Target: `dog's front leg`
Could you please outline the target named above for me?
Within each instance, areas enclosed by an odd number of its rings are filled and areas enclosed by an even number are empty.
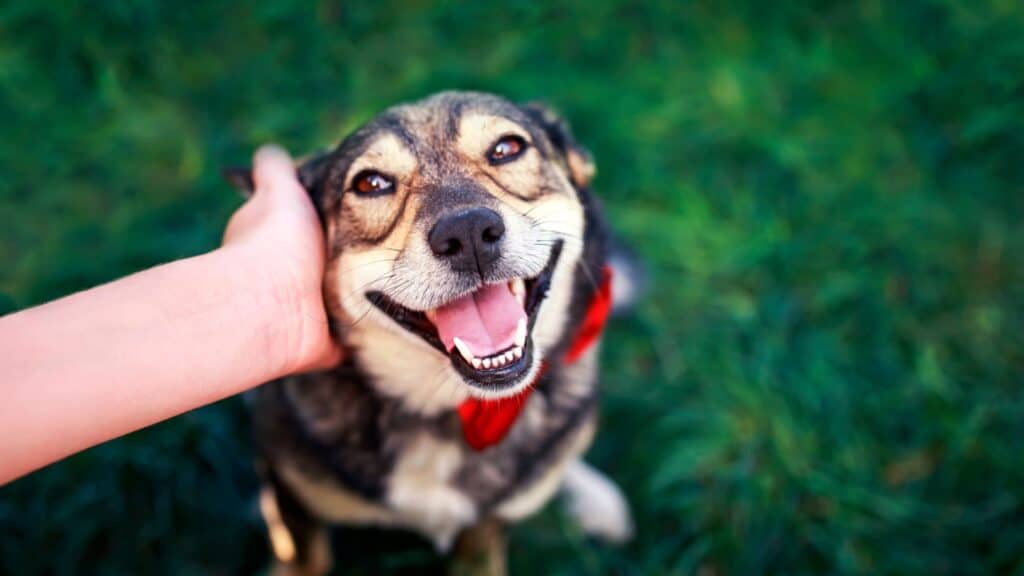
[[[322,576],[330,572],[332,565],[332,557],[327,529],[319,521],[314,519],[282,485],[267,483],[260,489],[260,511],[265,521],[275,561],[270,572],[270,576]]]
[[[613,543],[624,543],[632,537],[634,528],[628,504],[620,489],[607,477],[580,459],[576,459],[567,466],[562,486],[566,508],[569,514],[575,518],[585,533]]]
[[[498,520],[491,518],[483,521],[463,531],[458,538],[450,559],[448,573],[452,576],[507,576],[507,570],[506,545],[503,526]]]

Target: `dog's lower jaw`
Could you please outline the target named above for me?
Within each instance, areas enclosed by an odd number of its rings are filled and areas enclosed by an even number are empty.
[[[492,390],[469,384],[464,382],[463,384],[467,390],[467,397],[477,398],[483,400],[495,400],[519,396],[525,392],[537,379],[541,372],[542,362],[535,356],[530,367],[523,375],[519,382],[512,387],[496,390]]]

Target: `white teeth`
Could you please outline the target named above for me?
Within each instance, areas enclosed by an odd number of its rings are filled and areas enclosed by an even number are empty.
[[[475,357],[469,348],[462,340],[457,337],[454,337],[453,340],[454,345],[458,350],[467,363],[474,364]]]
[[[522,278],[517,278],[508,283],[511,291],[521,306],[525,307],[526,295],[525,283]]]
[[[524,349],[522,345],[516,345],[512,348],[500,353],[484,358],[479,358],[475,357],[465,342],[456,336],[453,340],[454,346],[467,363],[477,370],[497,368],[507,365],[523,357]]]
[[[520,348],[524,346],[526,341],[528,327],[526,318],[521,318],[517,326],[517,327],[514,339],[515,346]]]

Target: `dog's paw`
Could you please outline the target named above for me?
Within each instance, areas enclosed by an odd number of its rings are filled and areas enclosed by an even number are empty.
[[[431,539],[438,552],[446,552],[451,546],[455,537],[464,527],[473,523],[477,520],[476,508],[465,496],[454,490],[435,487],[431,489],[405,490],[394,490],[390,497],[390,505],[401,511],[401,515]]]
[[[634,526],[628,504],[620,489],[608,478],[581,460],[576,460],[567,467],[563,485],[566,509],[580,525],[585,533],[609,542],[618,544],[627,542],[634,535]]]
[[[424,436],[405,452],[392,473],[386,498],[389,508],[395,512],[401,524],[412,524],[431,539],[440,551],[448,550],[459,531],[477,520],[477,509],[474,502],[451,485],[451,479],[462,464],[461,451],[451,443],[443,442]]]

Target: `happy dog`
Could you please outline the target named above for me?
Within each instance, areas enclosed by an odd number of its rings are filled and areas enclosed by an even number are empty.
[[[538,510],[560,488],[585,531],[613,540],[624,540],[632,530],[627,508],[616,487],[580,459],[594,435],[596,419],[596,341],[610,304],[610,271],[606,264],[606,232],[588,186],[594,167],[561,120],[537,105],[515,105],[494,95],[448,91],[413,104],[394,106],[362,127],[335,148],[304,163],[298,170],[324,221],[328,254],[324,294],[335,335],[349,353],[345,364],[334,370],[276,380],[252,392],[249,398],[266,481],[260,503],[281,569],[322,574],[331,566],[324,528],[333,523],[393,526],[419,531],[444,552],[459,537],[523,518]]]

